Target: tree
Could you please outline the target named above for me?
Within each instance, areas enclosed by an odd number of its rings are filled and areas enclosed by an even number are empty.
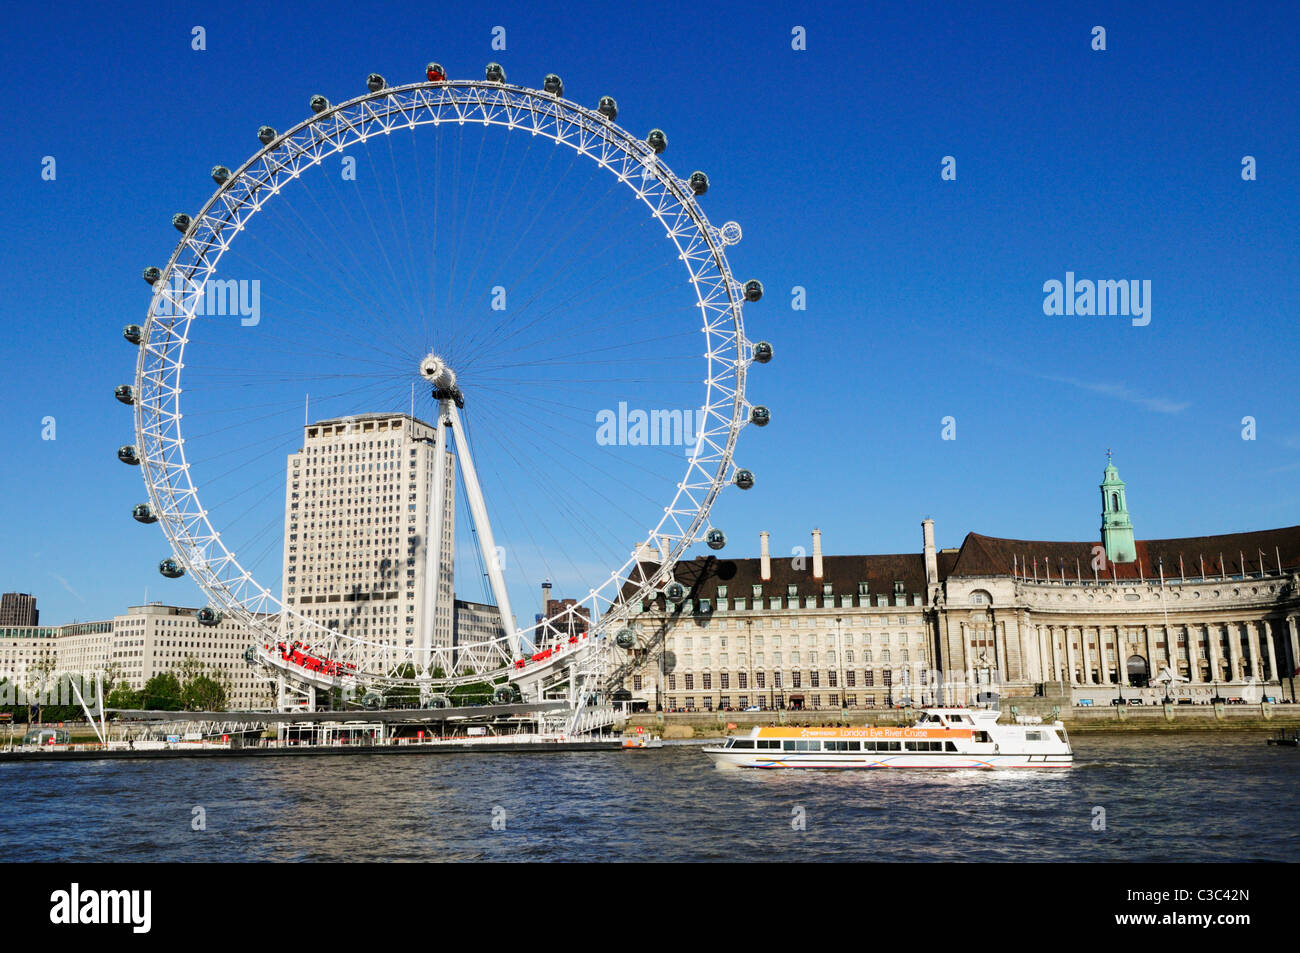
[[[420,706],[420,693],[418,687],[411,685],[389,688],[384,693],[384,706],[390,708],[415,708]],[[406,663],[394,670],[393,676],[404,679],[414,679],[416,675],[414,664]]]
[[[43,696],[50,677],[55,669],[55,661],[52,656],[46,655],[35,661],[29,670],[27,679],[29,722],[30,718],[31,696],[35,696],[37,712],[37,724],[43,720]]]
[[[227,691],[221,683],[206,675],[199,675],[186,682],[182,690],[182,699],[185,710],[192,711],[224,711],[227,704]]]
[[[141,692],[141,707],[154,710],[175,711],[183,708],[182,688],[177,676],[170,672],[163,672],[150,678]]]
[[[179,677],[182,684],[186,684],[192,681],[202,674],[205,668],[205,664],[197,658],[188,654],[180,664],[179,669]]]
[[[117,709],[138,709],[142,707],[141,693],[134,691],[126,681],[120,681],[108,694],[106,700],[106,707]]]

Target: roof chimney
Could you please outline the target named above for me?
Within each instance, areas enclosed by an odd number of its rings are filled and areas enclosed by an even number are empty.
[[[923,533],[924,560],[927,584],[933,585],[937,583],[937,559],[934,538],[934,521],[930,518],[926,518],[922,521]]]
[[[823,562],[821,546],[821,534],[819,528],[814,528],[812,532],[812,544],[813,576],[814,580],[819,581],[823,578]]]
[[[770,580],[771,576],[771,567],[769,547],[769,533],[763,530],[760,534],[760,580],[765,582]]]

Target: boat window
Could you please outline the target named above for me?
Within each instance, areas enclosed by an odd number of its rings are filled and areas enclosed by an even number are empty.
[[[733,738],[727,738],[724,748],[728,749],[734,747],[735,739]]]
[[[760,749],[775,749],[779,750],[781,746],[781,742],[778,740],[759,740],[756,746]]]
[[[783,750],[788,751],[793,751],[798,750],[797,747],[798,742],[791,740],[785,740],[783,743]]]
[[[754,741],[749,739],[730,739],[735,743],[728,746],[738,749],[754,749],[755,745]]]
[[[1026,731],[1025,741],[1039,741],[1043,740],[1041,731]]]
[[[987,732],[983,731],[975,731],[973,740],[982,743],[986,743],[990,740]]]
[[[945,750],[949,752],[956,752],[956,747],[953,741],[946,741],[945,744]]]
[[[816,740],[802,740],[797,742],[797,750],[802,751],[815,752],[821,750],[821,742]]]

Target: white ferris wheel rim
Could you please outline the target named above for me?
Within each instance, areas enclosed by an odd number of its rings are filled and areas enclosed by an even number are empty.
[[[329,107],[280,134],[229,175],[194,218],[156,281],[137,355],[134,412],[135,438],[149,501],[177,560],[207,595],[213,608],[237,618],[262,640],[274,642],[286,614],[335,645],[335,657],[409,657],[410,648],[338,633],[287,607],[240,565],[209,520],[190,475],[180,423],[181,375],[190,322],[222,255],[259,209],[305,171],[353,145],[416,126],[473,123],[542,135],[594,160],[628,186],[662,224],[690,275],[708,346],[703,425],[671,504],[626,561],[573,607],[590,609],[592,637],[625,619],[646,596],[671,580],[674,564],[703,536],[713,502],[734,471],[734,448],[751,406],[744,397],[745,374],[751,359],[742,317],[743,292],[726,259],[722,230],[711,226],[686,180],[677,178],[651,147],[599,113],[544,91],[491,81],[451,80],[387,87]],[[442,650],[436,650],[429,668],[442,668],[441,685],[483,680],[510,669],[509,647],[496,645],[503,664],[497,670],[455,677]],[[410,679],[393,676],[388,672],[366,672],[361,678],[369,684],[406,684]],[[640,551],[647,544],[660,556],[648,569]],[[517,629],[524,636],[555,623],[555,619]]]

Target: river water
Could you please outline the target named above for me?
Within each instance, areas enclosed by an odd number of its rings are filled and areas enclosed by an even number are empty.
[[[1259,861],[1292,859],[1300,811],[1295,793],[1300,773],[1300,749],[1268,747],[1261,732],[1077,735],[1075,768],[1061,771],[925,772],[717,771],[694,744],[635,752],[517,755],[504,754],[0,764],[0,847],[5,861],[477,861],[481,860],[834,861]]]

